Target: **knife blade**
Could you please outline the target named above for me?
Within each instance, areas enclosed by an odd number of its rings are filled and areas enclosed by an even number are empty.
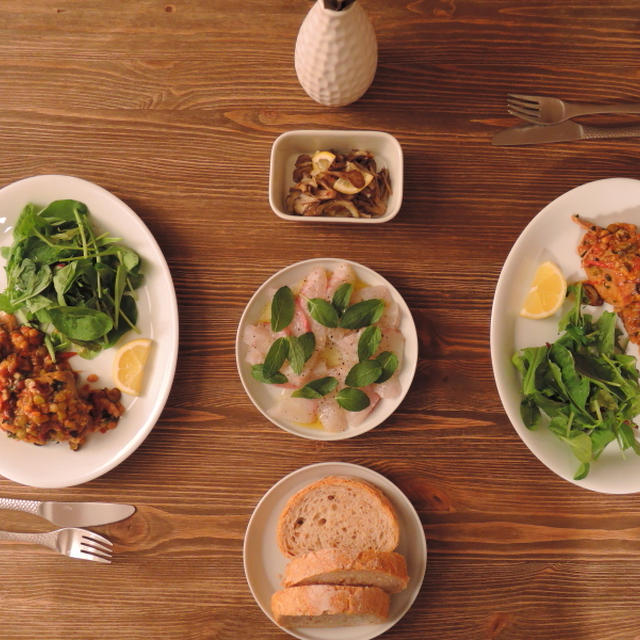
[[[496,146],[506,146],[525,145],[564,142],[587,139],[601,139],[640,136],[640,126],[606,127],[598,127],[586,126],[569,120],[555,125],[522,125],[509,128],[500,131],[493,136],[492,144]]]
[[[132,505],[98,502],[65,502],[28,500],[8,498],[0,498],[0,509],[5,509],[21,511],[40,516],[59,526],[70,527],[96,526],[120,521],[132,515],[137,510]]]

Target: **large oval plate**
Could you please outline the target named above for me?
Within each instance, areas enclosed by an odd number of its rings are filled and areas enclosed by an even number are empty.
[[[138,327],[141,333],[130,332],[122,338],[120,344],[140,336],[153,339],[153,348],[147,364],[144,393],[138,397],[123,395],[122,401],[126,409],[116,428],[104,434],[95,432],[78,451],[73,451],[64,443],[51,443],[40,447],[11,439],[0,434],[0,474],[18,483],[43,488],[58,488],[80,484],[96,478],[110,470],[134,452],[152,429],[164,408],[174,377],[178,346],[178,314],[172,279],[164,257],[153,236],[139,217],[123,202],[114,195],[93,183],[75,177],[59,175],[42,175],[24,179],[0,189],[0,245],[12,245],[12,228],[24,206],[30,202],[43,206],[56,199],[75,199],[85,203],[97,228],[108,231],[138,253],[143,260],[145,280],[138,292]],[[111,367],[115,351],[112,347],[91,361],[74,356],[70,362],[82,379],[93,373],[100,377],[93,386],[113,386]],[[6,275],[3,267],[0,273],[0,291],[6,287]]]
[[[299,640],[369,640],[385,632],[402,618],[410,608],[421,589],[427,565],[427,547],[422,524],[418,515],[408,498],[395,484],[380,474],[364,466],[340,462],[328,462],[310,465],[299,469],[282,478],[265,494],[256,507],[247,528],[244,543],[244,566],[246,578],[254,598],[267,617],[276,624],[271,613],[271,595],[281,587],[280,582],[287,560],[279,550],[276,540],[277,521],[282,510],[290,497],[305,486],[330,475],[340,475],[357,477],[370,483],[380,489],[393,504],[400,523],[400,540],[396,551],[405,556],[410,581],[405,591],[392,595],[388,621],[384,623],[348,627],[282,629]]]
[[[292,264],[276,273],[261,285],[249,301],[241,318],[236,337],[236,358],[238,371],[243,385],[249,397],[259,411],[275,425],[295,435],[314,440],[338,440],[353,437],[366,432],[380,424],[390,416],[401,403],[409,389],[417,368],[418,346],[416,328],[409,309],[403,298],[393,285],[375,271],[356,262],[334,258],[316,258]],[[313,267],[320,266],[330,270],[342,263],[350,264],[354,270],[358,279],[368,285],[385,285],[400,308],[400,322],[398,327],[405,339],[403,359],[398,372],[401,390],[397,398],[383,398],[361,424],[341,432],[330,432],[274,418],[268,411],[276,404],[277,390],[254,379],[251,374],[251,367],[246,361],[247,347],[242,338],[246,326],[257,322],[266,307],[270,302],[270,292],[285,285],[292,287],[300,283]]]
[[[498,391],[507,414],[515,429],[530,450],[550,469],[563,478],[580,486],[597,492],[619,494],[640,491],[640,457],[628,451],[623,456],[615,442],[611,443],[596,461],[585,479],[574,482],[573,477],[579,464],[569,449],[545,428],[529,431],[520,418],[520,378],[510,360],[514,352],[528,346],[536,346],[556,340],[558,323],[562,311],[544,320],[527,319],[518,316],[524,297],[538,265],[545,260],[552,260],[558,265],[569,282],[585,278],[576,249],[584,231],[570,219],[574,213],[603,227],[614,222],[626,222],[640,225],[640,181],[620,178],[611,178],[584,184],[559,197],[540,211],[524,230],[508,255],[499,278],[494,297],[491,322],[491,352],[493,369]],[[637,348],[628,351],[637,356]]]

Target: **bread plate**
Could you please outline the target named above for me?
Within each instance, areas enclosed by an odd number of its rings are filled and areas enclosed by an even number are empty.
[[[405,556],[410,579],[407,589],[392,596],[388,621],[382,624],[327,628],[304,628],[294,629],[281,627],[285,632],[301,640],[368,640],[382,634],[394,625],[406,614],[420,591],[426,569],[427,557],[427,547],[422,524],[418,515],[410,501],[398,487],[382,475],[366,467],[354,464],[339,462],[329,462],[305,466],[284,477],[271,488],[258,503],[251,517],[245,534],[243,555],[245,575],[250,589],[256,601],[266,616],[276,625],[270,609],[271,595],[281,587],[280,582],[286,565],[288,561],[280,551],[276,541],[276,531],[278,518],[288,499],[302,488],[315,481],[330,475],[345,475],[360,478],[378,487],[393,504],[400,522],[400,539],[397,551]]]
[[[406,302],[391,283],[372,269],[353,261],[335,258],[316,258],[295,263],[284,268],[267,279],[256,291],[246,306],[239,323],[236,339],[236,359],[239,376],[247,394],[257,409],[275,425],[288,432],[304,438],[316,440],[339,440],[353,437],[362,434],[379,425],[391,415],[401,403],[409,389],[416,371],[418,354],[418,344],[416,327]],[[274,416],[269,411],[275,406],[280,390],[274,385],[269,385],[256,381],[251,374],[251,366],[247,361],[248,348],[242,338],[246,327],[257,322],[270,302],[273,291],[285,285],[292,287],[298,285],[313,268],[319,266],[331,271],[341,263],[346,263],[352,267],[359,281],[368,285],[384,285],[399,308],[400,316],[398,328],[404,338],[404,351],[402,361],[397,373],[401,389],[400,393],[395,397],[382,399],[362,423],[344,431],[332,432],[285,420]]]

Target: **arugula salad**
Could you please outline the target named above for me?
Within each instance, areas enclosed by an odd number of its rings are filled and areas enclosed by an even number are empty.
[[[512,362],[521,374],[521,416],[527,428],[533,429],[546,424],[548,429],[569,446],[579,463],[574,479],[581,480],[589,474],[591,464],[595,462],[609,443],[616,440],[622,453],[629,450],[640,456],[640,446],[635,437],[636,424],[632,421],[640,412],[640,395],[639,374],[635,357],[625,353],[626,345],[622,332],[617,326],[617,314],[605,310],[597,320],[583,311],[583,305],[587,303],[581,283],[569,287],[569,293],[574,296],[574,303],[559,323],[560,336],[554,343],[522,349],[514,354]]]
[[[31,203],[25,206],[13,229],[13,245],[0,249],[6,261],[7,288],[0,296],[0,310],[13,314],[23,323],[31,324],[45,333],[45,343],[53,358],[56,351],[69,350],[73,345],[82,357],[91,358],[112,345],[129,330],[136,330],[137,315],[136,290],[143,283],[140,256],[107,233],[97,234],[91,223],[89,210],[84,203],[69,199],[54,201],[43,208]]]

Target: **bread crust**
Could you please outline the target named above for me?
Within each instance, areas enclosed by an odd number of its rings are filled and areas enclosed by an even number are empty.
[[[333,475],[323,478],[306,486],[291,497],[286,504],[279,518],[276,533],[277,543],[282,553],[289,558],[312,551],[329,548],[360,551],[370,549],[378,551],[393,551],[399,543],[399,522],[394,508],[389,500],[378,488],[359,478]]]
[[[335,549],[324,549],[308,553],[293,559],[286,566],[281,585],[287,587],[314,584],[350,585],[365,586],[376,586],[390,593],[398,593],[406,588],[409,578],[405,558],[401,554],[394,552],[382,552],[370,550],[360,551],[346,551]]]
[[[344,626],[367,623],[381,623],[387,619],[389,611],[389,594],[376,587],[309,585],[286,588],[274,593],[271,600],[271,607],[274,618],[278,624],[288,627],[319,626]]]

